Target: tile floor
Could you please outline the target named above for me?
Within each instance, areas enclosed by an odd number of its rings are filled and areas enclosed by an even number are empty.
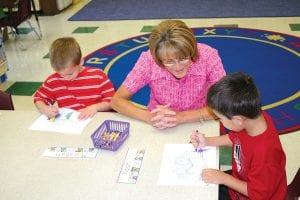
[[[149,32],[154,25],[158,24],[162,20],[134,20],[112,21],[89,21],[83,22],[66,20],[70,17],[86,4],[90,0],[81,0],[59,14],[52,16],[40,16],[39,19],[43,36],[41,40],[32,32],[22,35],[20,40],[16,41],[11,37],[4,43],[9,66],[9,70],[7,74],[8,79],[4,82],[0,84],[0,89],[5,90],[11,86],[15,81],[25,81],[42,82],[52,71],[48,57],[48,50],[49,46],[54,39],[64,36],[74,36],[81,45],[83,55],[87,55],[103,46],[131,37]],[[300,37],[300,17],[279,17],[275,18],[235,18],[193,19],[183,19],[191,27],[205,27],[234,25],[243,28],[253,28],[284,33]],[[288,181],[289,183],[300,166],[300,131],[298,131],[280,136],[283,145],[287,156],[287,171]],[[28,110],[35,109],[31,96],[18,96],[14,95],[13,99],[16,109]],[[32,16],[31,22],[33,26],[36,26],[36,22]],[[20,25],[25,28],[27,23]]]

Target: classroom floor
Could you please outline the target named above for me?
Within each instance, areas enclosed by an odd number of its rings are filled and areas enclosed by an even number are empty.
[[[146,33],[142,32],[143,28],[149,26],[154,26],[162,20],[134,20],[112,21],[68,21],[69,16],[70,17],[86,4],[90,0],[81,0],[74,4],[57,15],[51,16],[39,16],[40,23],[43,36],[40,41],[33,31],[26,34],[22,34],[19,40],[14,40],[10,35],[4,44],[9,66],[9,70],[7,74],[8,79],[0,84],[0,89],[5,90],[17,81],[20,82],[33,82],[37,84],[41,83],[49,74],[53,72],[48,59],[48,48],[52,41],[59,37],[66,36],[74,36],[80,44],[82,49],[83,56],[85,56],[101,47],[108,45],[112,43],[138,35]],[[212,27],[218,25],[237,25],[242,28],[253,28],[284,33],[300,37],[300,17],[278,17],[276,18],[231,18],[197,19],[182,19],[191,27]],[[299,144],[300,140],[300,131],[287,134],[280,136],[282,142],[287,156],[287,170],[288,182],[290,182],[300,166],[300,148]],[[35,109],[32,96],[20,96],[14,95],[13,98],[15,109],[29,110]],[[38,27],[33,16],[30,23],[34,26]],[[28,26],[25,22],[21,27],[24,27],[25,33]],[[293,24],[295,28],[290,25]]]

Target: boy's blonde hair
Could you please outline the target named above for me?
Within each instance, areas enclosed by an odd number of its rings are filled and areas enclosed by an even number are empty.
[[[174,54],[179,59],[190,57],[192,61],[198,60],[198,55],[197,42],[193,32],[183,21],[177,20],[165,20],[155,27],[150,36],[149,43],[149,48],[152,55],[155,61],[158,65],[164,67],[162,62],[163,56],[166,56],[170,54]]]
[[[82,55],[80,47],[77,41],[72,37],[64,37],[56,39],[53,43],[52,43],[49,51],[50,61],[51,65],[55,71],[59,71],[66,68],[67,67],[72,66],[79,65],[81,60]]]

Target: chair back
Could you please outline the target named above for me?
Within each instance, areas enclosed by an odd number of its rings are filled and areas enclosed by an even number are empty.
[[[31,0],[19,0],[18,5],[18,16],[16,20],[16,21],[21,22],[18,25],[23,22],[31,18],[32,14],[31,7]]]
[[[300,168],[298,168],[298,170],[295,176],[292,181],[288,186],[286,199],[284,200],[298,200],[298,197],[300,197]]]
[[[12,5],[8,5],[8,7],[4,7],[2,8],[8,8],[8,12],[7,12],[6,16],[0,19],[0,27],[4,27],[7,26],[14,27],[16,30],[18,26],[25,21],[31,18],[32,13],[31,8],[31,0],[19,0],[17,1],[12,1],[15,2],[14,7],[9,7]],[[17,8],[17,10],[13,9],[16,8]],[[8,0],[4,0],[6,1]]]
[[[0,7],[5,8],[12,8],[16,5],[16,1],[12,0],[1,0],[0,3]]]
[[[14,110],[14,107],[12,99],[11,94],[5,92],[0,90],[0,110]]]

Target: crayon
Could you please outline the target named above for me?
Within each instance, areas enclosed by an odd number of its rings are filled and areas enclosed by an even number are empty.
[[[48,120],[52,122],[54,122],[56,118],[57,119],[60,115],[60,113],[59,113],[53,117],[48,117]]]

